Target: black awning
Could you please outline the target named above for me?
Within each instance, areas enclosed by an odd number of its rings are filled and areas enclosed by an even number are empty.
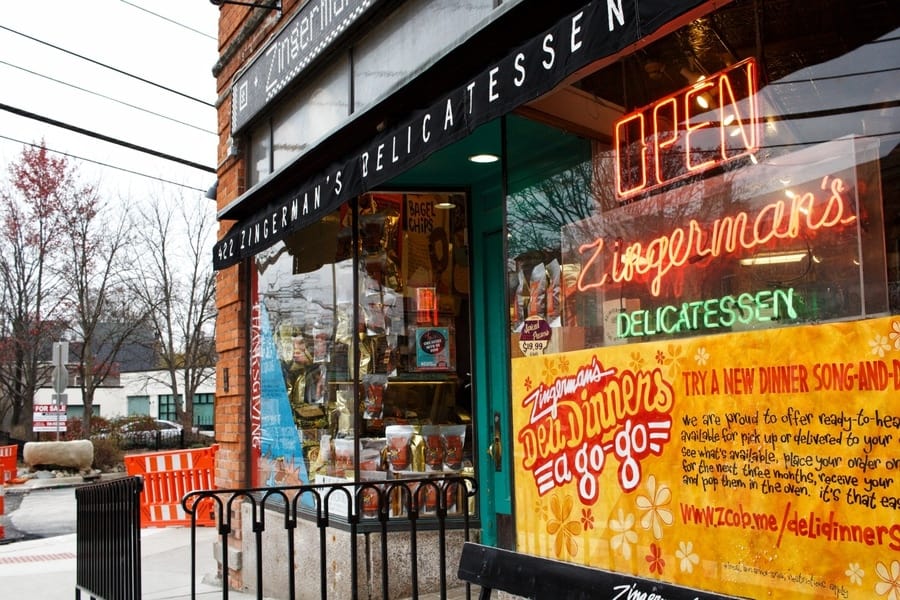
[[[436,151],[468,135],[477,127],[510,112],[517,107],[550,91],[565,79],[596,60],[612,56],[658,30],[675,18],[704,3],[700,0],[606,0],[592,2],[571,13],[540,34],[531,38],[488,65],[475,77],[462,82],[448,93],[435,99],[427,108],[412,112],[408,117],[349,154],[341,157],[280,195],[234,226],[214,247],[213,263],[216,270],[228,267],[254,255],[289,235],[315,222],[355,196],[370,190],[415,166]]]

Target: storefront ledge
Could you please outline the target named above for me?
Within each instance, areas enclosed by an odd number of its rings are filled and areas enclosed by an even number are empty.
[[[304,583],[298,588],[299,598],[317,599],[322,597],[318,575],[321,571],[319,561],[319,530],[315,522],[299,519],[292,534],[283,527],[283,516],[278,510],[267,510],[264,519],[270,526],[261,534],[261,549],[256,550],[252,506],[245,502],[241,506],[242,544],[241,576],[246,589],[257,591],[261,586],[265,595],[280,597],[288,594],[290,568],[294,569],[296,580]],[[387,533],[386,554],[382,555],[382,541],[380,532],[358,533],[356,556],[358,568],[357,595],[361,597],[376,597],[381,589],[381,574],[386,562],[389,566],[389,598],[404,598],[412,596],[410,553],[410,536],[408,532],[395,531]],[[328,597],[352,597],[351,557],[352,549],[351,532],[328,526],[326,538],[326,591]],[[440,557],[438,547],[442,532],[418,530],[416,534],[418,590],[421,595],[440,591]],[[448,590],[464,586],[455,576],[465,536],[464,530],[448,530],[444,532],[446,549],[445,564]],[[288,535],[294,536],[295,556],[291,557],[288,548]],[[478,537],[478,531],[472,531],[473,536]]]
[[[242,566],[242,551],[232,547],[228,547],[227,550],[228,567],[232,570],[241,570]],[[218,539],[213,546],[213,553],[216,561],[221,565],[223,564],[222,542]]]

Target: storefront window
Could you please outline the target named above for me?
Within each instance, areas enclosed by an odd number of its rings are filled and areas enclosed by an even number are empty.
[[[259,182],[272,172],[271,131],[268,121],[254,129],[248,137],[247,164],[248,162],[248,184],[251,186]]]
[[[257,450],[257,484],[266,486],[419,477],[430,474],[459,473],[471,466],[471,400],[465,378],[469,370],[468,269],[466,195],[462,193],[371,193],[360,198],[356,209],[348,205],[255,257],[257,301],[254,315],[251,378],[254,382],[254,446]]]
[[[404,3],[361,40],[354,50],[354,110],[358,110],[381,98],[391,89],[422,67],[423,63],[455,44],[478,23],[490,15],[495,6],[494,0],[470,0],[465,2],[445,0],[438,3]]]
[[[533,353],[872,317],[900,311],[898,256],[896,150],[900,112],[896,106],[896,37],[887,20],[879,30],[829,21],[821,35],[801,35],[810,26],[799,7],[790,27],[765,25],[761,46],[748,24],[764,18],[750,2],[739,2],[689,25],[577,83],[578,93],[594,96],[596,112],[606,115],[606,125],[584,135],[592,155],[570,154],[569,166],[515,187],[516,172],[530,173],[527,164],[513,174],[507,206],[510,226],[510,275],[517,282],[510,300],[514,352]],[[544,165],[541,156],[530,164]]]
[[[301,92],[292,97],[277,110],[272,117],[273,159],[274,170],[280,168],[313,144],[318,139],[339,125],[350,113],[348,93],[349,87],[350,71],[349,62],[346,57],[339,57],[322,73],[311,79]]]
[[[511,333],[510,390],[518,551],[725,594],[758,598],[881,598],[897,588],[898,486],[896,453],[900,367],[900,168],[900,13],[882,2],[740,0],[726,4],[695,20],[672,25],[666,34],[610,62],[520,111],[558,133],[516,137],[516,125],[510,124],[508,217]],[[570,138],[577,131],[586,145],[561,154],[551,141]],[[534,145],[548,150],[528,156]]]

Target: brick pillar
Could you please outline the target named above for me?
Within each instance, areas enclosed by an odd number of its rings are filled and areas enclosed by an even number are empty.
[[[249,487],[251,483],[247,467],[249,452],[247,441],[248,432],[247,403],[249,383],[246,368],[247,315],[248,311],[244,290],[246,285],[242,278],[245,268],[240,264],[217,272],[217,303],[218,311],[216,341],[218,360],[217,387],[215,412],[217,441],[220,445],[216,463],[216,483],[219,488],[236,488]],[[227,547],[240,555],[241,549],[241,517],[238,503],[232,515],[232,528]],[[222,577],[232,589],[242,590],[241,561],[229,564],[230,572]]]

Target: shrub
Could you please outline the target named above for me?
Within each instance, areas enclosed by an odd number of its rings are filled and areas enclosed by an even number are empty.
[[[74,440],[83,439],[83,419],[76,417],[67,419],[67,429],[64,435],[64,439],[68,441]],[[101,432],[109,431],[111,425],[109,420],[100,416],[92,415],[91,420],[91,429],[92,437]]]
[[[122,468],[124,454],[116,440],[112,438],[94,438],[92,441],[94,447],[93,468],[105,472],[117,471]]]
[[[132,431],[153,431],[157,430],[155,418],[147,415],[132,415],[130,416],[118,417],[112,421],[111,425],[116,430],[121,430],[124,426],[129,425]]]

